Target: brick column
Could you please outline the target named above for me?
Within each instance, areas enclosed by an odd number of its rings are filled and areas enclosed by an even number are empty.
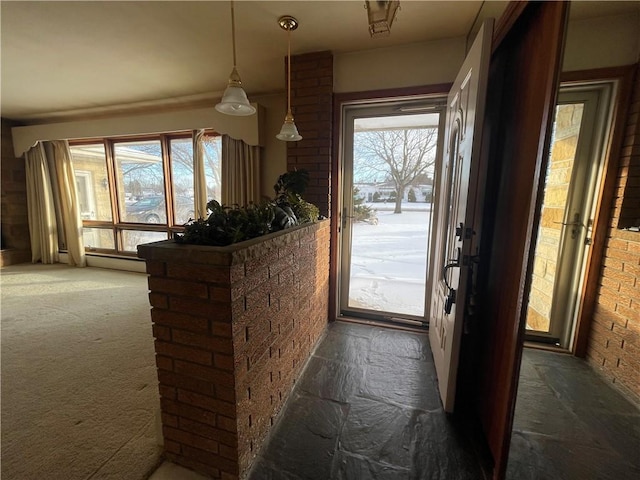
[[[2,118],[1,127],[1,172],[0,176],[1,182],[1,215],[2,223],[1,230],[4,243],[2,253],[0,257],[0,266],[26,262],[31,261],[30,240],[28,222],[26,186],[26,168],[24,159],[16,158],[14,153],[11,128],[16,125]]]
[[[328,216],[330,211],[330,173],[332,144],[333,80],[333,54],[329,51],[324,51],[292,56],[291,61],[291,105],[296,125],[303,138],[300,142],[289,142],[287,146],[287,170],[306,169],[310,174],[310,184],[305,195],[306,200],[318,206],[321,214]]]
[[[225,247],[180,245],[167,241],[138,246],[139,256],[146,259],[160,393],[165,455],[171,460],[217,479],[244,478],[316,343],[323,332],[328,320],[329,221],[324,221]]]

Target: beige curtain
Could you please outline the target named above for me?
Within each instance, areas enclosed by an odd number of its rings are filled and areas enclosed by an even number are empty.
[[[222,203],[229,206],[236,205],[245,206],[251,202],[258,203],[260,195],[260,147],[248,145],[242,141],[233,139],[226,135],[222,135],[222,159],[221,163],[222,179]]]
[[[68,264],[75,266],[82,267],[86,266],[86,259],[82,231],[82,221],[77,193],[76,181],[68,143],[65,139],[48,142],[52,150],[55,169],[55,177],[57,182],[61,216],[65,234],[66,246],[68,253]]]
[[[42,142],[39,142],[25,154],[28,219],[32,257],[33,264],[40,261],[44,264],[58,263],[58,235],[53,195],[51,187],[51,179]]]
[[[204,159],[204,146],[203,144],[204,130],[199,130],[194,132],[193,139],[193,156],[194,178],[195,215],[196,219],[202,218],[206,218],[207,214],[206,203],[207,205],[207,194]]]

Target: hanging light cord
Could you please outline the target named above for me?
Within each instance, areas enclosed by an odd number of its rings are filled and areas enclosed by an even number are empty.
[[[287,91],[288,89],[288,113],[291,117],[291,55],[290,42],[291,26],[287,27],[288,45],[288,49],[287,64],[288,72],[287,76],[288,84]]]
[[[232,33],[232,42],[233,62],[233,66],[235,69],[236,65],[236,55],[235,34],[235,30],[234,9],[234,5],[233,0],[231,0],[230,4],[231,6],[231,11]]]

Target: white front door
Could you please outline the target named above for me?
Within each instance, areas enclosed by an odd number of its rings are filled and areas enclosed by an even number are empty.
[[[479,186],[479,162],[485,101],[493,28],[493,21],[486,21],[481,28],[448,95],[445,130],[445,139],[442,166],[436,181],[436,202],[435,232],[438,232],[434,239],[430,274],[432,289],[430,315],[429,336],[437,373],[440,394],[445,411],[452,412],[454,407],[459,354],[470,268],[476,245],[473,228],[477,204],[476,197]]]

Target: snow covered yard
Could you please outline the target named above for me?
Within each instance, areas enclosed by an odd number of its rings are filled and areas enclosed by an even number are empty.
[[[430,217],[429,204],[403,204],[403,214],[394,214],[392,210],[377,211],[378,225],[361,222],[353,224],[349,301],[349,306],[389,312],[424,316],[425,290],[427,263],[427,251]],[[375,208],[380,204],[370,204]],[[413,210],[418,207],[423,210]]]

